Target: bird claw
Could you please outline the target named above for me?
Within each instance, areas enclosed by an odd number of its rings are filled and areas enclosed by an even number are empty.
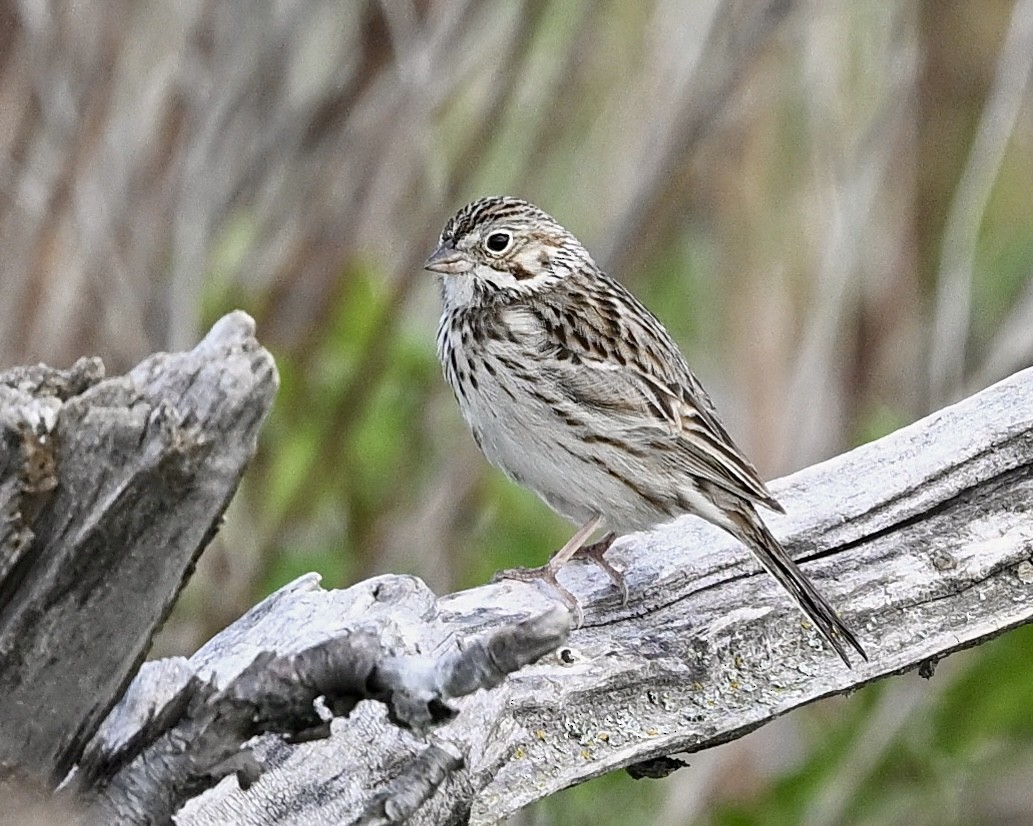
[[[544,582],[551,586],[559,595],[563,602],[573,615],[575,621],[574,630],[581,628],[584,622],[584,612],[579,600],[565,587],[559,583],[557,576],[558,568],[554,568],[550,563],[546,565],[534,568],[516,568],[499,571],[492,578],[491,582],[497,582],[504,579],[509,579],[524,582]]]
[[[575,618],[575,630],[583,626],[584,614],[580,601],[565,587],[558,582],[557,573],[564,563],[557,565],[551,561],[545,565],[535,568],[517,568],[500,571],[493,576],[492,581],[496,582],[502,579],[510,579],[526,582],[542,581],[551,586],[559,595]],[[604,555],[615,539],[615,533],[607,533],[600,541],[579,548],[572,558],[583,557],[593,562],[603,570],[620,592],[623,606],[628,602],[628,587],[624,576],[605,559]]]

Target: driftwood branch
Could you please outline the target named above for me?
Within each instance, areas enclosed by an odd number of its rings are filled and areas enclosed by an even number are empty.
[[[495,690],[465,699],[455,720],[435,731],[435,741],[464,756],[462,765],[434,774],[437,789],[411,817],[412,823],[491,823],[559,789],[618,768],[630,768],[637,776],[665,774],[680,765],[670,754],[695,751],[735,738],[794,708],[908,669],[930,668],[950,652],[977,644],[1033,617],[1033,477],[1033,371],[1028,371],[880,440],[773,484],[789,515],[770,522],[867,645],[872,661],[848,671],[741,548],[698,520],[687,518],[648,534],[628,537],[611,552],[630,580],[632,600],[622,608],[601,572],[588,565],[565,568],[563,581],[588,604],[586,626],[572,634],[568,644]],[[267,737],[254,748],[259,761],[277,767],[244,793],[231,778],[186,806],[177,820],[187,824],[399,822],[411,813],[364,822],[375,802],[406,787],[418,798],[427,797],[428,775],[412,769],[427,754],[425,741],[391,725],[382,707],[365,703],[335,729],[332,740],[294,748]],[[380,623],[396,649],[430,651],[450,649],[475,634],[540,612],[551,604],[548,591],[510,581],[436,599],[416,579],[386,576],[343,591],[324,592],[310,579],[297,582],[257,616],[249,615],[193,658],[191,668],[229,678],[261,650],[288,651],[341,625],[342,617],[362,616]]]
[[[552,594],[531,584],[504,582],[438,598],[415,578],[387,576],[328,592],[310,575],[272,595],[192,657],[147,664],[87,748],[84,742],[126,681],[148,637],[233,488],[275,384],[271,360],[254,344],[243,316],[224,320],[193,354],[155,357],[124,379],[101,382],[91,361],[59,376],[51,371],[0,382],[5,449],[0,470],[0,504],[21,519],[4,522],[0,559],[2,690],[21,691],[20,706],[62,715],[64,731],[44,720],[34,740],[10,708],[0,711],[4,761],[52,778],[70,761],[80,764],[63,789],[88,807],[88,816],[161,821],[187,796],[176,822],[195,824],[272,823],[490,823],[559,789],[620,767],[653,777],[678,768],[676,755],[730,740],[798,706],[895,673],[930,665],[952,651],[979,643],[1033,617],[1033,370],[1023,373],[881,440],[772,484],[789,515],[768,520],[865,643],[872,661],[847,670],[739,545],[691,517],[617,543],[610,558],[627,573],[632,599],[622,607],[602,573],[590,565],[570,565],[560,576],[586,606],[586,624],[566,640]],[[326,654],[360,629],[375,646],[363,663]],[[74,457],[53,434],[73,436],[97,468],[75,488]],[[248,713],[223,727],[218,702],[242,700]],[[135,411],[121,438],[87,438]],[[28,622],[29,594],[55,594],[34,615],[39,631]],[[223,421],[218,442],[192,437],[209,420]],[[78,669],[86,676],[90,702],[71,696]],[[167,529],[192,513],[197,531],[185,536]],[[498,685],[502,677],[554,647],[555,651]],[[163,461],[151,446],[154,433],[172,453]],[[14,667],[40,683],[20,689]],[[183,413],[223,395],[196,416]],[[60,613],[67,599],[81,611]],[[24,650],[11,628],[27,634]],[[44,588],[56,578],[65,591]],[[179,568],[166,558],[176,548]]]
[[[570,618],[565,608],[557,607],[539,616],[480,637],[464,648],[435,657],[391,654],[381,642],[381,627],[363,622],[292,656],[263,651],[224,687],[191,672],[182,659],[150,664],[88,749],[64,792],[87,810],[87,821],[98,824],[167,822],[184,803],[217,783],[223,777],[232,775],[244,791],[262,776],[262,764],[244,744],[257,735],[272,732],[288,735],[285,742],[300,743],[331,737],[331,717],[348,716],[362,699],[382,703],[392,724],[421,734],[456,717],[457,710],[448,701],[499,685],[506,676],[556,648],[567,639]],[[415,811],[450,771],[462,766],[463,754],[454,748],[432,744],[386,789],[373,796],[365,809],[371,821]]]
[[[153,355],[125,376],[104,380],[100,361],[83,359],[67,372],[39,366],[0,373],[0,695],[0,769],[47,784],[62,779],[128,684],[199,554],[209,541],[255,447],[258,432],[274,396],[278,381],[271,356],[254,341],[252,320],[240,313],[225,317],[191,353]]]

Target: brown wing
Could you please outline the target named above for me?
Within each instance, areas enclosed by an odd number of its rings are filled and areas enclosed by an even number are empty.
[[[614,430],[659,429],[674,437],[672,447],[679,451],[689,473],[706,480],[735,495],[779,511],[783,510],[765,486],[754,467],[732,440],[716,415],[712,402],[660,322],[620,284],[606,277],[593,276],[590,284],[577,283],[578,292],[588,288],[592,300],[578,299],[573,291],[563,293],[567,300],[556,303],[557,295],[550,296],[550,304],[532,308],[543,337],[539,356],[549,362],[543,367],[557,376],[567,392],[581,404],[606,414]]]

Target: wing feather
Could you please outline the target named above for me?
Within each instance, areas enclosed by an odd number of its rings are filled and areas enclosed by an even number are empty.
[[[669,439],[689,473],[746,500],[782,511],[748,459],[733,441],[718,418],[712,402],[660,322],[620,284],[608,278],[603,282],[596,276],[592,300],[568,301],[558,311],[555,304],[534,307],[540,339],[539,350],[543,371],[554,376],[567,395],[578,404],[608,416],[607,426],[617,433],[654,433]]]

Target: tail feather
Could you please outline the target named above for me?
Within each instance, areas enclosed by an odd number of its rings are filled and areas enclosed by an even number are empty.
[[[726,513],[735,527],[724,526],[738,539],[748,546],[761,564],[793,598],[801,609],[834,648],[847,666],[851,666],[844,640],[867,662],[868,656],[857,638],[832,607],[795,563],[775,537],[770,532],[752,506],[747,505],[738,512]]]

